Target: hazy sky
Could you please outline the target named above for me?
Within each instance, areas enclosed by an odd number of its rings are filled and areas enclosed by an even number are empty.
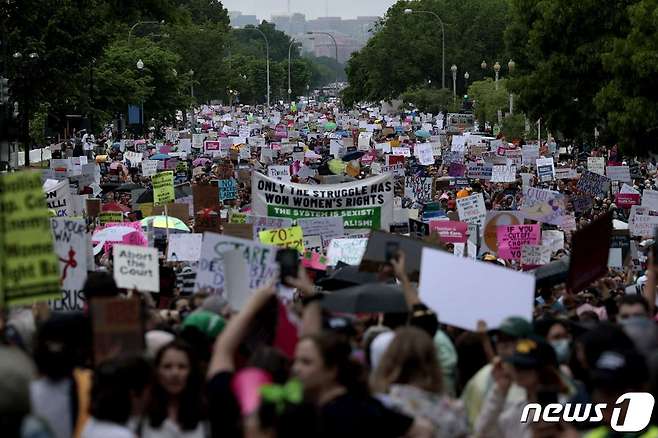
[[[328,5],[328,16],[339,16],[345,18],[353,18],[357,16],[382,16],[390,6],[396,2],[396,0],[290,0],[290,10],[292,13],[299,12],[305,14],[307,19],[312,19],[322,16],[326,16],[325,9]],[[223,5],[230,11],[235,10],[240,11],[244,14],[257,15],[260,20],[265,19],[269,19],[272,14],[285,14],[287,11],[288,0],[222,0]]]

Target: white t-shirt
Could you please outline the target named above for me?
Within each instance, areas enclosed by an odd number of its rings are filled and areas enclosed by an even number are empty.
[[[136,438],[136,435],[128,428],[126,426],[115,423],[104,421],[99,421],[92,417],[86,424],[81,436],[81,438]]]
[[[44,377],[31,382],[30,387],[30,392],[33,414],[43,419],[54,433],[55,438],[70,438],[73,433],[73,429],[71,407],[71,399],[72,383],[70,379],[63,379],[59,381],[53,381]]]

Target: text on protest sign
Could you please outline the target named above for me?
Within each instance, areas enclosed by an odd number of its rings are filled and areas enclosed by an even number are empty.
[[[498,256],[504,259],[513,259],[518,260],[521,256],[521,248],[525,245],[537,245],[540,241],[540,227],[537,223],[530,225],[520,225],[500,226],[497,228],[498,246]]]
[[[551,248],[546,246],[540,245],[524,245],[521,250],[521,264],[524,268],[527,267],[532,267],[541,266],[546,264],[550,262],[551,254]]]
[[[367,248],[368,238],[345,238],[343,239],[332,239],[327,249],[327,253],[328,265],[335,266],[339,261],[351,265],[359,265]]]
[[[182,262],[180,261],[194,262],[199,260],[201,252],[202,239],[203,235],[200,233],[193,233],[185,234],[182,233],[178,234],[172,234],[169,236],[167,250],[167,261],[174,262]]]
[[[581,176],[577,184],[577,189],[582,192],[589,195],[602,197],[606,195],[610,187],[610,179],[602,175],[588,171],[584,171]]]
[[[174,180],[173,171],[165,171],[152,176],[153,195],[154,205],[163,205],[175,201]]]
[[[259,232],[259,238],[262,244],[295,249],[300,253],[304,253],[303,238],[303,232],[301,226],[294,226],[294,227],[274,229],[266,230]]]
[[[114,276],[116,283],[119,288],[136,289],[140,291],[159,292],[160,288],[159,279],[158,251],[157,248],[135,246],[129,245],[113,244]]]
[[[49,302],[52,310],[78,311],[83,310],[84,301],[77,299],[84,286],[87,276],[87,260],[90,242],[86,233],[86,225],[84,219],[51,218],[51,229],[54,240],[54,250],[59,260],[62,294],[61,299]]]
[[[48,208],[53,210],[56,216],[60,217],[64,216],[69,217],[75,216],[73,209],[71,192],[68,179],[65,179],[53,185],[46,188],[46,200]]]
[[[321,236],[323,242],[327,242],[332,239],[342,237],[345,235],[343,220],[343,218],[339,216],[334,216],[330,217],[310,218],[297,219],[297,223],[302,229],[305,237],[315,235]]]
[[[538,177],[541,182],[552,181],[555,177],[555,172],[554,161],[552,157],[550,158],[539,158],[536,160],[537,172]]]
[[[524,194],[522,206],[521,210],[526,219],[534,220],[540,222],[549,223],[555,225],[560,225],[565,211],[565,199],[564,195],[558,192],[530,187]]]
[[[486,218],[486,208],[483,196],[481,192],[467,197],[457,199],[457,208],[460,221],[471,224],[475,224],[481,227],[483,226]]]
[[[468,224],[464,222],[439,220],[430,220],[429,227],[430,233],[436,232],[443,243],[465,243],[467,239]]]
[[[220,179],[218,185],[219,183],[219,197],[221,201],[227,200],[231,200],[236,199],[237,195],[237,184],[236,180],[231,178],[232,179]]]
[[[630,170],[629,166],[606,166],[606,175],[610,180],[614,181],[631,182],[631,177]]]
[[[516,179],[516,165],[493,165],[492,167],[491,182],[514,182]]]
[[[605,174],[605,157],[587,157],[587,170],[594,173],[601,175]]]
[[[156,175],[158,166],[158,161],[156,160],[144,160],[141,162],[142,168],[142,172],[145,177]]]
[[[433,190],[433,179],[430,177],[407,176],[404,178],[405,182],[405,196],[419,202],[429,202],[432,200]]]

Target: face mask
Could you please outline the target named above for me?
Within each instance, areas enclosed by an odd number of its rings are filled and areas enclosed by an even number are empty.
[[[567,339],[558,339],[560,340],[551,341],[550,343],[554,350],[556,354],[559,363],[564,363],[568,361],[570,354],[570,341]]]

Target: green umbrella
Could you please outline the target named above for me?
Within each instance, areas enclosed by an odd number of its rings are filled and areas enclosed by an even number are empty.
[[[335,130],[337,126],[335,122],[326,122],[324,125],[324,129],[327,130]]]
[[[150,216],[143,219],[140,222],[143,227],[147,227],[150,220],[153,220],[153,226],[156,228],[166,228],[189,232],[190,230],[188,226],[184,222],[177,218],[172,216],[156,215],[158,216]]]

